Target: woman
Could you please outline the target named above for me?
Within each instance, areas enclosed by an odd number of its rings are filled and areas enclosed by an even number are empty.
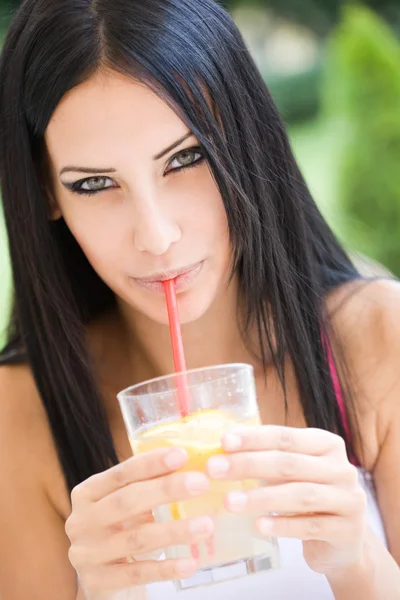
[[[151,510],[166,502],[204,493],[212,478],[263,478],[271,483],[261,496],[248,495],[239,507],[226,499],[229,510],[296,515],[257,520],[260,534],[281,536],[283,569],[267,576],[258,575],[213,587],[214,599],[253,597],[348,599],[357,591],[363,598],[400,598],[400,532],[396,500],[400,493],[398,371],[400,328],[397,318],[400,290],[394,281],[363,281],[319,213],[295,163],[281,120],[230,16],[211,0],[26,0],[17,12],[4,45],[0,73],[1,156],[0,175],[14,279],[15,304],[1,369],[0,448],[1,489],[0,590],[6,600],[113,598],[124,592],[134,598],[173,598],[171,579],[193,575],[196,561],[155,561],[143,556],[173,543],[192,544],[210,535],[213,526],[207,518],[164,525],[152,523]],[[187,458],[183,451],[160,451],[132,458],[115,394],[129,385],[173,371],[166,314],[159,281],[190,272],[177,292],[189,368],[229,362],[253,363],[263,427],[227,444],[226,464],[209,462],[206,474],[181,472]],[[187,598],[206,598],[207,589],[187,592]],[[377,498],[368,476],[373,475]]]

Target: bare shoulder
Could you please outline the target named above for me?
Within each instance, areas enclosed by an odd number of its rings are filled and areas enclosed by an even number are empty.
[[[55,508],[63,514],[68,508],[68,500],[65,484],[48,422],[46,413],[42,403],[32,374],[28,365],[0,366],[0,457],[2,473],[9,468],[15,474],[22,474],[28,480],[34,477],[35,485],[41,485],[48,495]]]
[[[344,357],[347,369],[346,375],[350,380],[357,411],[368,449],[367,467],[372,470],[378,458],[380,450],[391,426],[395,423],[400,410],[400,283],[394,280],[382,280],[359,281],[343,286],[331,293],[328,299],[328,308],[340,351]]]
[[[353,329],[357,324],[360,335],[363,327],[368,328],[364,333],[374,335],[379,334],[380,339],[384,342],[380,335],[391,333],[391,337],[397,333],[392,330],[392,326],[397,324],[400,307],[400,282],[393,279],[381,279],[377,280],[358,280],[342,286],[331,292],[328,298],[328,308],[332,318],[340,330],[341,335],[345,335],[350,332],[353,336]],[[400,333],[400,323],[396,330]]]
[[[31,373],[28,366],[0,366],[0,369],[0,550],[0,596],[12,600],[53,598],[59,600],[68,600],[76,595],[76,575],[68,559],[69,542],[65,533],[64,522],[69,510],[69,501],[47,419]],[[21,564],[24,574],[21,578]]]
[[[341,287],[330,295],[328,299],[328,307],[334,329],[342,346],[345,348],[347,356],[358,373],[367,372],[373,366],[389,369],[398,364],[400,348],[400,283],[394,280],[367,280],[354,282]]]

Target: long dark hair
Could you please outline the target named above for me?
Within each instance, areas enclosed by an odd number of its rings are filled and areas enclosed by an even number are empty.
[[[337,406],[321,332],[330,328],[324,305],[327,291],[359,275],[320,214],[296,165],[283,125],[267,89],[233,21],[220,5],[210,0],[25,0],[16,14],[4,44],[0,69],[0,179],[9,238],[15,295],[8,346],[3,350],[3,359],[16,360],[25,352],[45,407],[69,488],[118,461],[100,392],[97,387],[84,337],[85,325],[114,301],[111,292],[94,272],[63,220],[50,222],[46,192],[44,133],[52,114],[64,94],[102,68],[114,69],[145,83],[170,104],[200,140],[224,201],[244,309],[240,315],[244,337],[250,329],[258,331],[258,353],[266,369],[270,351],[282,383],[285,387],[284,360],[287,352],[293,363],[307,425],[345,434]]]

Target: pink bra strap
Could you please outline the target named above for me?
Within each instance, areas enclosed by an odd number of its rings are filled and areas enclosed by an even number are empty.
[[[347,441],[351,441],[351,431],[342,390],[338,375],[338,374],[331,347],[328,337],[324,333],[322,337],[324,346],[325,347],[332,381],[341,419]],[[359,463],[353,453],[349,458],[351,463],[357,466]]]

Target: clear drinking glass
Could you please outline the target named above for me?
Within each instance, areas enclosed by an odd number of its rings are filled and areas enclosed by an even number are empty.
[[[253,368],[246,364],[228,364],[169,375],[133,386],[119,393],[118,398],[134,455],[162,447],[182,447],[188,452],[189,460],[184,470],[205,472],[206,461],[212,456],[223,453],[221,446],[221,434],[239,427],[260,425]],[[253,573],[279,568],[279,552],[277,539],[261,537],[256,530],[254,516],[232,514],[225,509],[223,499],[227,492],[249,490],[262,486],[263,482],[253,480],[237,481],[212,481],[209,491],[200,497],[159,507],[153,514],[157,522],[164,522],[201,516],[212,516],[215,526],[214,537],[193,547],[182,546],[168,547],[164,551],[166,558],[187,558],[197,553],[199,569],[194,577],[174,581],[176,588],[180,590],[230,579]],[[181,414],[182,388],[186,390],[189,414],[182,418]]]

